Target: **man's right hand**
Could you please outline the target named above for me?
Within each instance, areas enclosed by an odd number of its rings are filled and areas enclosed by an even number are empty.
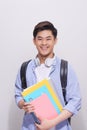
[[[31,103],[27,102],[24,101],[24,100],[20,100],[22,101],[19,101],[18,105],[20,109],[22,109],[26,112],[28,113],[33,112],[34,112],[34,107]]]

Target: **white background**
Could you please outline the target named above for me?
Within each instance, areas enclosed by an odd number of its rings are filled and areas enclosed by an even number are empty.
[[[48,20],[52,22],[56,27],[58,30],[58,43],[55,48],[56,55],[57,55],[61,58],[67,59],[73,67],[77,74],[79,81],[81,90],[82,98],[82,109],[80,110],[78,115],[73,117],[72,122],[72,126],[73,130],[87,130],[87,93],[87,58],[87,0],[31,0],[3,0],[1,1],[0,2],[0,130],[19,130],[21,125],[23,113],[22,110],[18,109],[18,108],[15,103],[14,96],[14,87],[16,75],[19,68],[22,62],[34,57],[35,56],[37,52],[35,47],[32,41],[32,32],[35,25],[39,22],[44,20]]]

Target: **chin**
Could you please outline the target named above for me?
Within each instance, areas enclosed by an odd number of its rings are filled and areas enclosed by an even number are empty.
[[[43,57],[48,57],[50,55],[48,54],[39,54]]]

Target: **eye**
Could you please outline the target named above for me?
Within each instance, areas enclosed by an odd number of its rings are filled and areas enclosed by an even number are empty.
[[[47,38],[47,41],[51,40],[51,38]]]
[[[38,38],[38,40],[42,40],[42,38]]]

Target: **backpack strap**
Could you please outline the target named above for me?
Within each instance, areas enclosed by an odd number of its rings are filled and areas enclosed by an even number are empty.
[[[64,99],[65,103],[66,104],[67,104],[66,97],[66,90],[67,82],[68,68],[68,62],[62,59],[61,61],[60,70],[60,77],[62,89]],[[68,118],[69,123],[71,124],[71,118]]]
[[[61,61],[60,70],[60,77],[62,89],[64,100],[66,105],[67,102],[66,99],[66,91],[67,81],[68,67],[68,62],[62,59]]]
[[[21,81],[22,87],[23,89],[27,88],[26,77],[26,73],[27,67],[29,63],[31,60],[25,62],[21,65],[20,74]]]

